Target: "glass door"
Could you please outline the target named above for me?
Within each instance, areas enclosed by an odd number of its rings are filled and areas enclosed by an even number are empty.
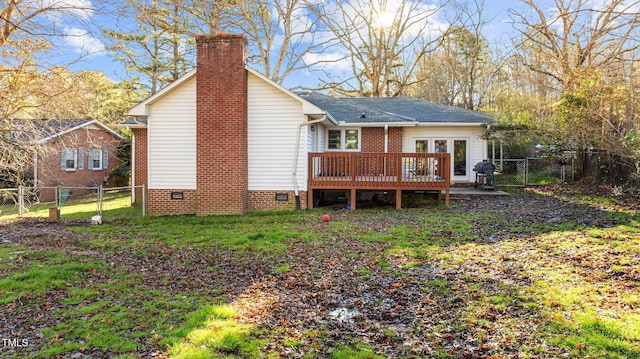
[[[426,139],[419,139],[415,141],[415,152],[418,153],[427,153],[429,149],[428,143],[430,142]]]
[[[469,168],[469,163],[468,158],[469,154],[468,143],[469,143],[468,139],[444,138],[420,138],[414,140],[415,148],[415,152],[420,153],[430,152],[433,153],[450,153],[452,161],[451,168],[451,179],[461,181],[468,180]],[[437,166],[437,160],[433,163],[425,164],[417,164],[429,168],[433,173]]]
[[[447,147],[448,149],[448,141],[445,139],[435,139],[433,148],[434,148],[433,152],[436,153],[446,153],[448,152]]]
[[[468,173],[467,157],[468,153],[467,146],[467,140],[461,139],[457,139],[453,141],[454,145],[453,152],[453,176],[467,177]]]

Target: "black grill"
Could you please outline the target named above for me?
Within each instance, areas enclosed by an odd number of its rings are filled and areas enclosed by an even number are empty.
[[[479,188],[482,190],[495,190],[495,178],[494,174],[495,170],[495,165],[490,162],[484,161],[482,162],[478,162],[474,167],[473,171],[476,172],[476,178],[474,188]]]

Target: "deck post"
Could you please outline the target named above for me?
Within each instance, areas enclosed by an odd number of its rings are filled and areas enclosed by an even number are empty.
[[[402,191],[399,187],[396,191],[396,208],[397,210],[402,208]]]
[[[351,208],[349,209],[354,210],[356,209],[356,188],[354,187],[352,187],[350,191],[350,200],[349,198]]]

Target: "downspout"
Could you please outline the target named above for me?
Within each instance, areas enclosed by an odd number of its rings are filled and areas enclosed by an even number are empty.
[[[389,137],[388,132],[389,128],[388,124],[385,124],[384,129],[384,153],[388,153],[388,143]]]
[[[131,134],[131,144],[130,142],[131,150],[131,157],[130,161],[131,173],[131,204],[135,204],[137,200],[136,195],[136,181],[135,183],[136,175],[136,137],[133,131],[128,127]]]
[[[389,141],[388,128],[389,130],[388,124],[385,124],[384,127],[384,153],[388,153],[388,139]],[[387,171],[386,173],[387,165],[387,159],[385,156],[384,163],[384,176],[387,176]]]
[[[299,211],[301,210],[301,206],[299,194],[299,189],[297,177],[297,169],[299,153],[299,150],[301,135],[300,135],[302,127],[309,125],[318,123],[323,121],[326,119],[326,115],[323,115],[323,117],[319,119],[311,121],[305,121],[299,124],[297,130],[295,146],[294,153],[292,175],[292,179],[296,204],[296,210]]]

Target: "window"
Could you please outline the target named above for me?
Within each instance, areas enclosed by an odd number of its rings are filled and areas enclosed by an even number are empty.
[[[108,169],[108,158],[109,154],[107,149],[99,149],[93,148],[88,150],[88,168],[91,170],[97,170]]]
[[[452,161],[452,175],[457,177],[461,180],[468,176],[468,160],[470,155],[468,146],[469,144],[469,139],[453,138],[415,138],[415,152],[421,153],[423,152],[446,153],[450,153]]]
[[[103,167],[103,150],[93,148],[88,150],[88,168],[91,170],[101,170],[105,167]],[[107,153],[105,150],[104,152]]]
[[[339,150],[356,151],[360,149],[359,142],[360,144],[360,131],[356,129],[329,129],[327,132],[328,144],[327,142],[328,150]]]
[[[77,169],[77,165],[78,153],[76,149],[66,148],[61,150],[61,158],[60,160],[61,170],[66,171],[73,171]]]

